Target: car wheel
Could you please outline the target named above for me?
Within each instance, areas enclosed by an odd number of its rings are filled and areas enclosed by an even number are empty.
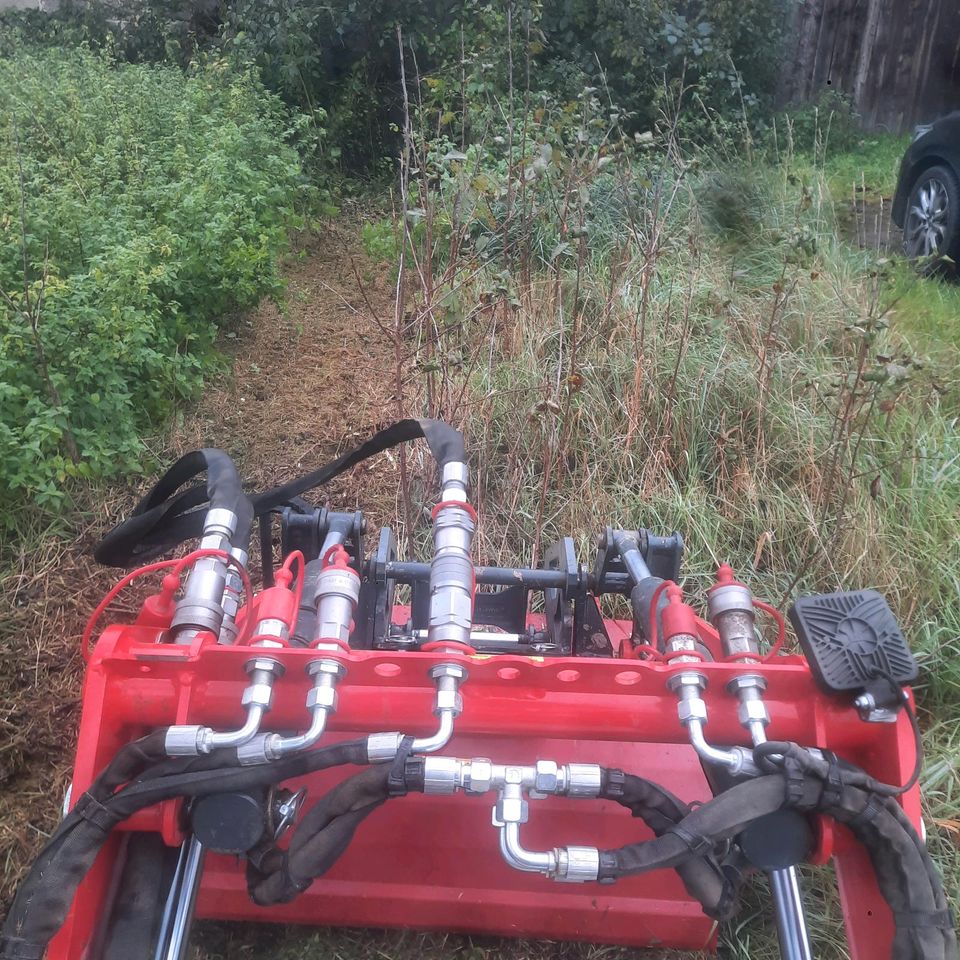
[[[960,185],[954,172],[949,167],[937,165],[926,170],[916,179],[909,195],[904,223],[904,251],[910,258],[935,258],[946,256],[957,261],[960,243]]]

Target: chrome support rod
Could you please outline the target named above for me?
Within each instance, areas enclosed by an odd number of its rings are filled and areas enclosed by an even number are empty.
[[[205,855],[205,851],[201,843],[193,836],[182,845],[180,855],[164,910],[159,938],[153,960],[185,960]]]

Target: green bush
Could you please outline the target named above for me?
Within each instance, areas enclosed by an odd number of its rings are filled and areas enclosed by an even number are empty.
[[[204,372],[217,362],[212,347],[216,326],[233,312],[281,289],[277,266],[303,185],[298,154],[285,143],[294,132],[279,101],[253,75],[212,60],[185,73],[172,67],[119,64],[82,50],[20,53],[0,64],[0,506],[26,500],[49,507],[62,501],[71,478],[108,476],[137,468],[141,453],[140,432],[198,389]]]

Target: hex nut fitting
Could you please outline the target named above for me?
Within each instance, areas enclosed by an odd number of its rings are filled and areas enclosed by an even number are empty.
[[[269,710],[272,703],[273,695],[273,689],[271,684],[267,683],[253,683],[246,687],[243,692],[241,700],[242,706],[247,707],[254,705],[260,706],[265,710]]]
[[[728,692],[736,694],[743,690],[754,690],[765,691],[767,688],[767,681],[764,676],[757,674],[743,674],[733,678],[728,682],[727,687]]]
[[[666,686],[675,693],[686,687],[696,687],[703,691],[707,688],[708,682],[706,675],[700,672],[694,671],[686,671],[674,674],[668,677]]]
[[[465,681],[468,677],[468,672],[466,668],[460,664],[451,662],[444,662],[432,666],[429,671],[429,676],[435,680],[444,677],[450,677],[460,681]]]
[[[475,794],[482,794],[488,792],[491,788],[493,776],[493,765],[491,761],[485,758],[473,758],[469,764],[469,777],[465,786],[466,793]]]
[[[698,697],[679,701],[677,705],[678,718],[682,724],[686,724],[691,720],[697,720],[703,723],[707,722],[707,710],[705,702],[702,698]]]
[[[557,793],[561,784],[560,769],[556,762],[548,760],[538,760],[535,765],[535,772],[534,785],[531,791],[531,797],[535,794],[541,797]]]
[[[738,717],[742,726],[746,727],[755,722],[760,722],[765,725],[770,722],[770,717],[765,704],[761,699],[748,699],[741,701],[738,710]]]
[[[452,712],[454,716],[458,716],[462,713],[463,705],[462,696],[455,690],[445,690],[441,689],[436,692],[435,698],[434,715],[438,715],[444,712]]]
[[[258,656],[246,662],[244,666],[248,675],[256,671],[263,671],[271,674],[277,678],[282,677],[285,672],[285,667],[281,662],[271,657],[262,656]],[[277,643],[276,647],[282,647],[283,643]]]
[[[316,677],[322,675],[326,675],[331,677],[336,681],[341,680],[347,673],[346,667],[338,661],[330,659],[311,660],[307,665],[306,670],[307,676]]]
[[[496,826],[508,823],[515,823],[522,824],[528,821],[528,803],[520,796],[504,796],[501,792],[494,809],[494,822]]]
[[[311,711],[318,707],[331,712],[336,711],[338,700],[338,695],[335,689],[331,686],[316,686],[311,688],[306,697],[306,708]]]

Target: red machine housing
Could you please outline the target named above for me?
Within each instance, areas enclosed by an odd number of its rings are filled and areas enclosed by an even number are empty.
[[[715,926],[669,870],[606,884],[567,885],[511,870],[502,859],[491,822],[492,797],[412,795],[386,804],[365,822],[340,861],[293,903],[267,908],[253,906],[247,895],[242,860],[210,854],[206,860],[197,908],[197,917],[320,925],[399,927],[700,950],[715,944]],[[611,765],[659,781],[687,802],[711,796],[697,756],[687,742],[666,678],[685,666],[623,658],[583,658],[372,651],[338,653],[348,673],[339,686],[339,703],[322,744],[388,729],[419,735],[433,730],[431,665],[442,660],[463,662],[470,674],[462,689],[464,708],[446,755],[492,757],[498,762],[529,763],[538,758]],[[120,746],[154,728],[174,723],[202,723],[225,729],[240,725],[249,648],[197,641],[191,647],[160,643],[162,631],[149,626],[110,626],[96,643],[87,672],[72,796],[79,797]],[[766,678],[771,737],[831,749],[886,782],[904,782],[915,764],[914,741],[907,717],[891,725],[862,722],[848,700],[827,696],[816,687],[804,657],[786,654],[750,669]],[[834,862],[852,960],[872,960],[889,954],[893,928],[891,912],[876,888],[866,853],[842,827],[822,819],[814,860]],[[136,814],[113,835],[80,888],[66,924],[50,946],[50,960],[83,960],[111,900],[123,850],[123,831],[159,831],[170,846],[182,842],[179,803],[168,802]],[[532,848],[571,843],[611,848],[651,836],[644,825],[616,803],[553,797],[533,802],[524,838]],[[290,647],[270,652],[286,665],[265,727],[295,730],[305,727],[306,664],[319,656],[316,650]],[[727,682],[744,669],[742,663],[704,662],[696,667],[708,677],[709,737],[718,744],[747,744]],[[335,769],[307,777],[308,802],[354,771]],[[606,621],[613,648],[624,654],[631,623]],[[920,828],[920,794],[915,787],[900,799],[909,818]],[[715,650],[717,634],[704,620],[696,621],[702,641]],[[408,611],[397,607],[394,621],[405,622]]]

